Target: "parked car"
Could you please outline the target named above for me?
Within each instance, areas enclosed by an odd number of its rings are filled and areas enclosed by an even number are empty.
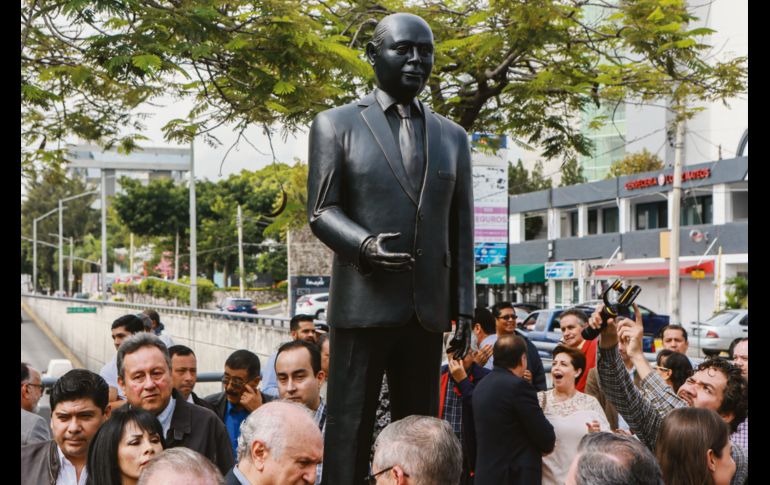
[[[300,296],[295,306],[295,314],[304,314],[313,315],[316,319],[325,320],[326,316],[326,311],[329,298],[329,293],[316,293]]]
[[[690,347],[698,349],[698,338],[700,335],[700,347],[706,356],[717,355],[723,351],[728,352],[731,356],[734,346],[743,338],[747,338],[749,333],[748,326],[748,310],[723,310],[704,322],[698,327],[697,322],[693,322],[683,325],[687,331],[689,336],[688,340]]]
[[[559,323],[561,315],[568,308],[555,309],[537,310],[529,314],[521,324],[520,327],[528,338],[534,342],[539,341],[543,342],[558,343],[562,340],[562,334]],[[653,335],[645,335],[643,339],[643,352],[655,352],[654,339]],[[551,357],[549,353],[541,351],[541,356]],[[584,311],[587,310],[580,308]]]
[[[245,313],[253,315],[258,314],[258,310],[251,299],[227,297],[217,306],[221,311],[237,313]],[[249,320],[246,318],[229,317],[229,318],[243,320]]]
[[[515,312],[517,317],[517,322],[521,322],[532,312],[540,309],[540,307],[534,304],[528,303],[512,303]]]

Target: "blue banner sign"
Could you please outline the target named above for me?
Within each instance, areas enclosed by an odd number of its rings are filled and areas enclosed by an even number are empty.
[[[575,278],[576,271],[575,270],[575,262],[554,262],[545,264],[545,279],[571,279]]]
[[[507,252],[505,243],[481,243],[475,245],[474,251],[475,255],[475,260],[477,264],[490,265],[494,265],[505,264]]]

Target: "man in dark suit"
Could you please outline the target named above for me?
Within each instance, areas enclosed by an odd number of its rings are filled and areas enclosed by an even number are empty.
[[[197,381],[197,358],[193,350],[186,346],[182,345],[172,345],[168,350],[171,361],[171,366],[173,386],[182,396],[189,403],[205,407],[215,412],[217,412],[213,405],[198,396],[194,393],[193,389]]]
[[[223,474],[232,468],[234,461],[234,456],[225,426],[211,410],[187,402],[180,393],[173,388],[168,350],[161,340],[152,333],[140,332],[123,341],[118,350],[117,360],[118,382],[126,396],[127,405],[148,411],[156,417],[162,426],[166,439],[166,448],[185,447],[200,453],[216,465]]]
[[[309,142],[308,212],[310,228],[318,238],[335,252],[327,317],[331,328],[330,379],[328,386],[328,412],[323,483],[342,485],[358,483],[367,475],[374,418],[383,372],[387,373],[393,421],[412,414],[437,415],[439,371],[442,354],[442,333],[451,330],[451,319],[457,320],[457,330],[449,348],[459,359],[467,353],[474,302],[473,207],[470,153],[467,134],[460,126],[435,113],[415,98],[425,86],[433,66],[433,35],[427,23],[417,16],[401,13],[387,16],[378,24],[365,52],[374,69],[378,88],[359,101],[320,113],[311,126]]]
[[[523,338],[517,335],[504,335],[493,345],[494,369],[477,385],[472,398],[477,447],[475,485],[539,485],[541,481],[542,455],[553,450],[555,443],[555,435],[553,427],[545,417],[539,405],[535,388],[522,377],[527,367],[527,345]]]

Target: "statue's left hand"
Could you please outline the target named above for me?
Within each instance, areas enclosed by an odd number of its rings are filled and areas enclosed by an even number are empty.
[[[471,337],[471,330],[472,318],[463,315],[457,317],[456,331],[447,348],[447,354],[452,353],[455,360],[459,360],[464,358],[470,349]]]

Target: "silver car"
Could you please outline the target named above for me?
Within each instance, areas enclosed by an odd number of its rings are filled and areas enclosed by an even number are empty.
[[[699,329],[696,322],[684,325],[689,335],[688,340],[691,348],[698,348],[698,337],[700,337],[700,347],[705,355],[717,355],[721,352],[728,352],[731,356],[734,346],[743,338],[748,338],[749,333],[748,326],[748,310],[731,309],[719,312],[701,324]]]

